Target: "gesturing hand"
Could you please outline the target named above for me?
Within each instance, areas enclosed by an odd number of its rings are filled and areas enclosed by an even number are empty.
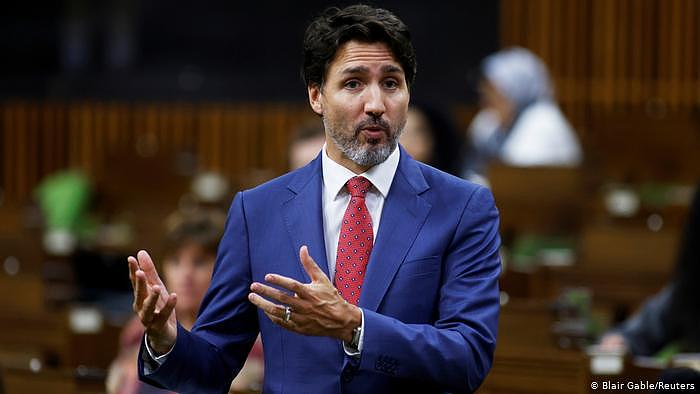
[[[292,294],[255,281],[252,285],[249,299],[253,304],[262,309],[267,316],[275,323],[291,331],[305,335],[326,336],[340,339],[349,342],[352,338],[352,330],[361,324],[361,313],[358,307],[348,303],[340,296],[329,279],[310,256],[306,246],[301,246],[300,251],[300,259],[305,270],[311,279],[311,283],[303,284],[293,279],[275,274],[267,274],[264,279],[271,284],[287,290]],[[285,320],[285,305],[291,308],[292,313],[289,320]],[[265,298],[276,301],[271,302]]]
[[[134,292],[134,298],[133,309],[146,329],[151,349],[160,355],[166,353],[171,349],[175,342],[177,334],[177,322],[174,310],[177,299],[175,293],[169,294],[158,274],[152,259],[146,251],[142,250],[137,253],[138,260],[132,256],[128,257],[130,278]]]

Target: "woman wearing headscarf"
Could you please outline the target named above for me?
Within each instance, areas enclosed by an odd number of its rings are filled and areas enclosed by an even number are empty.
[[[472,151],[467,163],[468,177],[472,174],[484,175],[489,163],[495,161],[508,165],[521,167],[538,166],[578,166],[582,160],[581,148],[575,133],[554,100],[552,84],[546,67],[540,59],[527,49],[516,47],[500,51],[484,59],[481,66],[482,78],[479,85],[481,109],[470,125],[468,138],[472,146]]]

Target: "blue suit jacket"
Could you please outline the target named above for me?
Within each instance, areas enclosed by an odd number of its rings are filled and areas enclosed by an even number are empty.
[[[226,393],[232,379],[242,366],[257,334],[261,331],[265,358],[264,392],[269,393],[399,393],[470,392],[478,387],[490,369],[495,343],[499,305],[497,280],[500,273],[498,215],[491,193],[486,189],[446,174],[412,159],[402,150],[399,166],[384,204],[380,225],[368,267],[359,305],[363,309],[365,326],[363,350],[359,358],[346,356],[340,340],[324,337],[301,336],[276,326],[246,299],[253,281],[264,282],[264,274],[275,273],[310,282],[297,256],[300,246],[306,244],[312,256],[328,276],[322,217],[322,173],[320,156],[308,165],[253,189],[239,193],[233,201],[219,251],[210,288],[204,299],[198,319],[191,333],[179,327],[177,342],[167,360],[151,374],[140,377],[147,382],[183,393]],[[143,373],[143,345],[138,370]]]

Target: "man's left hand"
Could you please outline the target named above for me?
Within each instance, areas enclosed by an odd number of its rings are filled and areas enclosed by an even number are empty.
[[[300,259],[305,270],[311,279],[310,283],[303,284],[293,279],[275,274],[268,274],[264,277],[267,282],[280,288],[288,290],[291,294],[264,284],[256,282],[252,283],[249,299],[253,304],[262,309],[267,316],[275,323],[286,329],[303,335],[324,336],[333,337],[350,343],[352,337],[352,330],[361,325],[361,312],[358,307],[346,302],[334,287],[332,283],[311,257],[306,246],[301,246],[300,251]],[[291,317],[285,321],[285,306],[291,307]]]

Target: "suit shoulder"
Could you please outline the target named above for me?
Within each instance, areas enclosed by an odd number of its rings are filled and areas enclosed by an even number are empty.
[[[249,189],[243,190],[248,194],[254,194],[274,192],[274,191],[287,189],[287,185],[288,185],[293,176],[298,170],[294,170],[296,171],[289,172],[275,178],[271,179]]]
[[[432,189],[442,192],[451,191],[449,192],[461,194],[461,196],[470,195],[480,190],[488,191],[488,189],[482,186],[445,172],[423,163],[417,162],[418,165],[426,181]]]
[[[240,193],[245,196],[245,201],[249,202],[253,201],[257,203],[269,203],[273,201],[287,198],[292,194],[289,188],[292,183],[306,182],[310,181],[313,176],[313,172],[304,167],[287,173],[249,189],[244,190]]]
[[[467,209],[474,210],[480,210],[495,204],[493,196],[490,190],[483,186],[452,175],[430,166],[422,163],[418,163],[420,169],[426,181],[430,187],[429,193],[435,201],[442,204],[466,206]]]

